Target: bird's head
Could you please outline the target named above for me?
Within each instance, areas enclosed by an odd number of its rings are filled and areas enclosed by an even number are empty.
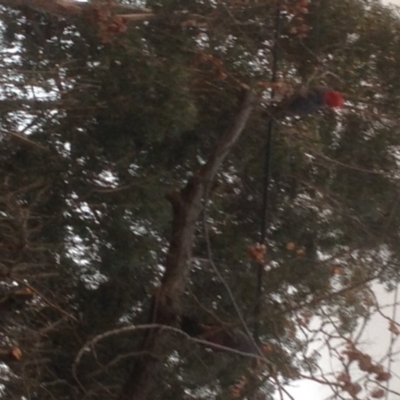
[[[344,103],[344,99],[342,94],[336,91],[331,90],[327,90],[324,94],[324,101],[328,107],[333,108],[339,108],[343,107]]]

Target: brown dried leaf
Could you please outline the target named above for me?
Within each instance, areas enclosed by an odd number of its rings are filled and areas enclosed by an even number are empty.
[[[301,248],[296,250],[296,254],[298,257],[302,257],[305,256],[306,252],[304,251],[306,250]]]
[[[385,396],[385,390],[381,388],[375,388],[370,394],[371,397],[374,398],[381,398]]]
[[[358,360],[361,358],[362,354],[362,353],[355,349],[348,349],[343,351],[342,350],[342,354],[346,354],[349,360],[350,361]]]
[[[14,347],[10,350],[9,354],[11,358],[17,361],[19,361],[22,357],[22,352],[19,347]]]
[[[399,335],[400,334],[400,330],[396,323],[392,320],[390,320],[389,325],[389,331],[396,335]]]
[[[259,263],[264,263],[265,261],[265,256],[267,248],[266,247],[264,244],[256,244],[258,245],[248,247],[247,251],[248,251],[249,256],[254,260]]]
[[[294,242],[288,242],[286,245],[286,250],[291,251],[295,250],[296,246]]]
[[[349,383],[351,379],[350,378],[349,374],[345,373],[347,372],[342,372],[337,376],[337,380],[345,383]]]
[[[338,275],[342,274],[343,273],[343,269],[342,267],[338,265],[335,265],[330,268],[330,270],[331,274]]]
[[[356,383],[348,382],[350,383],[346,383],[343,387],[343,390],[347,392],[352,396],[356,396],[362,389],[360,384]]]
[[[274,350],[273,346],[270,344],[264,344],[261,349],[263,354],[266,355],[273,352]]]
[[[360,370],[365,371],[370,371],[371,373],[371,368],[373,368],[373,364],[370,356],[363,353],[359,359],[359,366]]]
[[[391,374],[390,373],[386,371],[387,372],[382,372],[377,375],[376,378],[379,381],[387,381],[391,378]]]

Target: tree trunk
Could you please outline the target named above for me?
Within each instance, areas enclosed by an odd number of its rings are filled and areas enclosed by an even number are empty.
[[[173,326],[177,324],[181,308],[180,304],[186,285],[191,266],[192,251],[195,237],[196,224],[202,210],[202,202],[206,188],[211,182],[215,174],[233,146],[237,141],[245,127],[257,97],[253,92],[249,90],[244,97],[231,127],[223,136],[205,165],[197,171],[186,187],[173,193],[168,196],[173,208],[173,218],[172,235],[166,262],[166,270],[162,280],[162,284],[158,292],[154,297],[153,317],[152,322],[154,323]],[[155,386],[156,378],[164,358],[168,355],[171,349],[170,342],[170,334],[159,329],[150,331],[147,337],[143,349],[145,355],[137,359],[121,393],[120,400],[145,400],[152,399],[152,391],[156,390]]]

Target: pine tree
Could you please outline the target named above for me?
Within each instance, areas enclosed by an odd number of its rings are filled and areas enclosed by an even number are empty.
[[[317,357],[304,355],[309,343],[299,333],[313,316],[334,323],[341,336],[352,334],[359,318],[371,312],[368,283],[378,279],[391,288],[399,279],[398,147],[400,143],[396,115],[400,106],[398,35],[400,21],[397,14],[374,1],[287,1],[284,5],[279,46],[280,83],[270,83],[276,10],[274,2],[238,2],[170,1],[150,2],[144,8],[102,3],[85,4],[3,1],[2,60],[3,78],[0,121],[3,142],[0,151],[1,246],[0,271],[1,352],[4,363],[2,398],[75,399],[133,399],[272,398],[279,379],[284,384],[316,370]],[[205,332],[216,327],[245,330],[225,285],[216,275],[215,266],[234,295],[238,309],[252,329],[256,281],[255,251],[262,217],[263,166],[270,88],[282,96],[302,85],[316,86],[322,83],[344,93],[347,107],[341,112],[326,111],[300,119],[288,118],[278,121],[274,134],[267,213],[266,270],[264,278],[260,335],[266,362],[201,344],[177,331],[131,328],[154,322],[179,329],[182,314],[197,320]],[[341,376],[341,389],[351,394],[357,389],[349,378]],[[357,361],[363,355],[352,348],[347,354]],[[235,136],[236,144],[231,148],[223,138]],[[369,363],[367,370],[376,373],[378,366]],[[377,375],[384,382],[386,370]]]

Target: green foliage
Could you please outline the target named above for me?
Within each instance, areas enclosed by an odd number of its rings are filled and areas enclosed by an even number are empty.
[[[117,395],[141,343],[142,332],[109,336],[84,354],[73,376],[74,360],[80,349],[93,337],[129,323],[146,323],[152,288],[160,283],[171,232],[172,211],[165,197],[168,191],[182,187],[208,156],[236,114],[243,86],[269,81],[275,9],[270,5],[218,6],[195,0],[149,2],[157,18],[128,26],[127,32],[114,35],[109,43],[100,40],[97,26],[77,17],[61,19],[29,10],[5,10],[3,45],[18,49],[19,55],[1,60],[5,74],[0,121],[4,135],[0,152],[0,199],[1,293],[8,296],[14,286],[34,288],[36,295],[14,308],[1,308],[5,321],[1,329],[1,349],[19,345],[27,363],[10,362],[2,398],[108,399]],[[400,21],[398,15],[375,2],[339,0],[311,2],[310,13],[303,17],[311,29],[304,39],[291,33],[291,18],[285,18],[280,45],[280,67],[286,83],[328,84],[344,92],[348,107],[336,114],[327,112],[305,118],[280,121],[274,133],[267,211],[267,257],[270,262],[266,272],[262,300],[261,339],[274,347],[269,357],[287,382],[308,368],[299,354],[307,346],[295,333],[297,312],[306,310],[323,318],[328,311],[345,335],[356,327],[358,315],[367,315],[367,308],[350,295],[328,296],[333,292],[369,279],[383,267],[379,278],[388,285],[399,279],[398,150],[400,139],[397,117],[400,105],[399,44]],[[263,106],[257,106],[243,137],[215,178],[206,211],[214,260],[251,327],[255,297],[256,269],[246,250],[260,240],[266,125]],[[251,361],[243,357],[196,347],[179,335],[171,344],[172,357],[165,361],[159,398],[172,399],[229,398],[235,379],[252,371]],[[204,227],[200,222],[184,309],[205,322],[241,327],[234,305],[209,263]],[[345,272],[337,278],[331,270],[339,264]],[[264,396],[271,396],[270,383],[263,383]],[[268,373],[267,367],[254,378],[262,381]],[[27,125],[26,132],[13,135]]]

